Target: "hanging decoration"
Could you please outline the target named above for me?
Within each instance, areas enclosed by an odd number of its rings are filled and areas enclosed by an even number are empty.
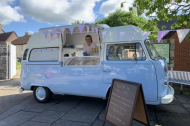
[[[129,40],[130,41],[133,39],[136,33],[134,32],[130,32],[129,35],[130,35]]]
[[[144,32],[142,33],[143,39],[144,42],[145,40],[146,38],[147,40],[148,35],[149,37],[150,32]]]
[[[92,33],[94,33],[94,28],[92,26],[91,29]]]
[[[56,30],[58,29],[52,29],[53,37],[56,33]]]
[[[89,33],[89,28],[90,27],[86,26],[87,30],[87,33]]]
[[[70,27],[69,29],[72,36],[74,29],[74,27]]]
[[[110,36],[111,42],[114,35],[114,32],[110,32],[110,34],[109,32]]]
[[[98,28],[94,28],[96,29],[97,36],[98,34]]]
[[[82,34],[84,26],[80,26],[78,27],[81,34]]]
[[[49,31],[45,31],[43,32],[45,36],[46,39],[48,32]]]
[[[106,34],[106,31],[102,31],[102,38],[103,40]]]
[[[119,32],[118,40],[120,40],[123,36],[125,33],[126,32]]]
[[[60,34],[58,32],[57,35],[58,39],[60,36]]]
[[[177,34],[179,39],[179,43],[181,43],[184,39],[188,33],[189,31],[189,29],[184,29],[180,30],[177,30]]]
[[[158,42],[160,42],[160,40],[170,31],[166,30],[168,31],[158,31]]]

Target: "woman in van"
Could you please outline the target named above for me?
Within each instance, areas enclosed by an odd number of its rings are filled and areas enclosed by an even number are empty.
[[[83,51],[84,51],[83,55],[86,56],[90,56],[92,48],[97,48],[96,42],[95,44],[93,41],[91,35],[86,35],[85,39],[86,43],[83,44]]]

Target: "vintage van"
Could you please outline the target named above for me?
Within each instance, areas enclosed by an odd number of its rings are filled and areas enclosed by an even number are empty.
[[[34,33],[30,38],[28,42],[22,59],[21,78],[21,82],[20,93],[24,90],[32,90],[35,98],[37,102],[48,102],[50,99],[52,94],[65,94],[83,96],[102,98],[104,99],[108,96],[110,87],[113,79],[120,79],[134,82],[141,83],[143,88],[146,104],[151,104],[155,105],[160,104],[167,104],[173,101],[174,95],[174,89],[169,85],[168,78],[168,67],[166,62],[161,58],[151,43],[147,40],[144,41],[141,29],[132,25],[116,27],[110,27],[106,25],[85,24],[81,25],[73,25],[61,27],[46,28],[40,29],[38,33]],[[85,35],[91,35],[94,42],[97,44],[98,48],[89,56],[83,56],[83,45],[85,42]]]

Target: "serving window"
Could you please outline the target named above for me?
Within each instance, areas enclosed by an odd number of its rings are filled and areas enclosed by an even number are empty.
[[[90,56],[92,57],[70,57],[66,58],[65,56],[64,61],[64,65],[67,66],[95,66],[99,65],[100,61],[100,58],[98,57],[94,57]]]

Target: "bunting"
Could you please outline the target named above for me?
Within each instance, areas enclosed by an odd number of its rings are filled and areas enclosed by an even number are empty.
[[[44,31],[43,34],[44,32],[45,37],[47,37],[48,31]]]
[[[143,32],[142,37],[143,35],[143,40],[144,42],[146,38],[147,39],[150,33],[151,32]]]
[[[170,31],[167,30],[165,31],[158,31],[158,42],[160,42],[160,40]]]
[[[102,38],[103,40],[106,34],[106,31],[102,31]]]
[[[80,26],[78,27],[81,34],[82,34],[84,26]]]
[[[74,27],[70,27],[69,29],[72,36],[74,29]]]
[[[96,32],[98,36],[98,28],[96,28]]]
[[[125,33],[126,32],[119,32],[118,39],[119,40],[122,38]]]
[[[129,35],[130,35],[129,40],[130,41],[133,39],[136,33],[134,32],[130,32]]]
[[[177,34],[179,39],[179,43],[181,43],[184,39],[188,33],[189,31],[189,29],[184,29],[180,30],[177,30]]]
[[[56,33],[56,30],[58,29],[52,29],[53,37]]]
[[[86,25],[87,33],[89,33],[89,27],[87,26]]]
[[[91,27],[92,33],[94,33],[94,29],[95,28]]]

